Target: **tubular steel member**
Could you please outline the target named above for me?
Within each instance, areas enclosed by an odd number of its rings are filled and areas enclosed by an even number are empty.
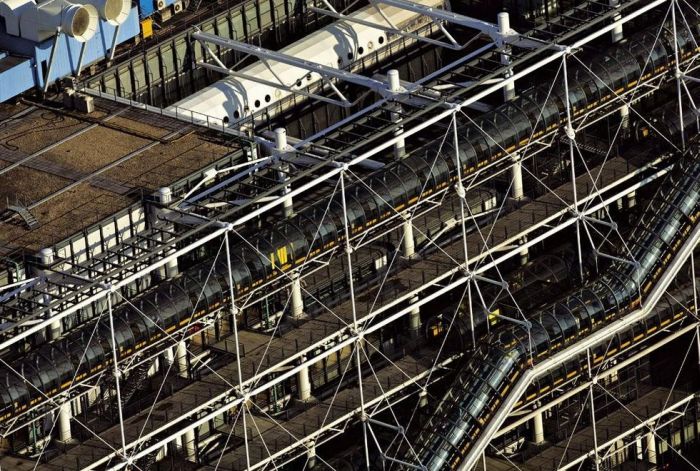
[[[590,330],[603,330],[606,325],[619,318],[621,313],[635,311],[644,300],[646,310],[655,304],[654,297],[662,279],[673,273],[688,254],[687,245],[696,246],[691,237],[697,237],[697,224],[700,217],[700,156],[696,142],[692,150],[683,156],[672,173],[668,175],[650,204],[637,229],[631,237],[632,256],[637,263],[614,261],[599,279],[564,300],[530,316],[532,328],[524,329],[518,325],[508,325],[493,332],[480,346],[479,353],[460,370],[454,383],[419,436],[418,453],[419,462],[429,470],[451,468],[470,469],[481,454],[488,439],[485,433],[496,413],[514,400],[515,385],[526,370],[541,358],[561,348],[551,345],[580,345]],[[674,263],[669,271],[669,258]]]
[[[390,165],[367,184],[383,197],[377,199],[372,192],[363,190],[354,194],[348,204],[352,209],[350,225],[354,231],[366,230],[372,224],[392,215],[392,208],[404,209],[408,201],[420,194],[431,194],[457,181],[459,175],[473,174],[482,162],[490,162],[510,155],[518,149],[528,144],[528,136],[541,135],[561,122],[561,106],[538,106],[541,89],[522,93],[516,103],[507,103],[471,126],[462,128],[457,139],[458,150],[446,145],[444,154],[414,154]],[[270,281],[284,265],[286,270],[294,269],[301,255],[308,254],[323,245],[330,246],[337,244],[339,234],[335,226],[318,219],[329,202],[321,201],[268,233],[262,234],[261,240],[274,240],[273,252],[258,260],[243,260],[236,256],[236,269],[233,274],[234,288],[238,294],[248,294],[256,283]],[[181,276],[176,282],[163,284],[161,293],[168,299],[176,300],[178,308],[153,312],[154,320],[164,315],[167,319],[164,325],[169,327],[192,309],[190,291],[203,282],[198,267]],[[623,82],[634,78],[640,72],[638,63],[629,62],[624,70],[611,71],[610,75],[617,78],[614,83],[600,85],[593,77],[571,88],[571,95],[577,97],[572,111],[587,109],[588,100],[617,87]],[[509,113],[513,118],[503,124],[501,135],[512,136],[495,147],[489,146],[480,128],[491,126],[499,113]],[[212,281],[210,303],[193,313],[196,318],[221,304],[227,283],[217,271],[218,280]],[[127,285],[136,277],[168,263],[186,250],[181,249],[166,256],[148,268],[115,283],[115,287]],[[148,332],[136,340],[134,332],[144,331],[139,327],[124,326],[126,339],[134,339],[134,344],[143,345],[150,343]],[[400,195],[390,194],[382,175],[389,175],[393,180],[401,179],[404,193]],[[236,220],[236,228],[280,202],[270,202]],[[12,411],[15,403],[24,404],[31,394],[25,386],[17,386],[23,389],[21,396],[5,405]],[[20,333],[11,341],[1,342],[5,346],[40,329],[41,322]],[[309,220],[318,222],[326,235],[322,241],[314,237],[316,230],[308,225]],[[196,246],[219,236],[229,229],[219,228],[191,246]],[[313,181],[301,184],[290,191],[289,196],[313,187]],[[79,303],[56,314],[55,320],[66,316],[80,307]],[[590,99],[578,92],[591,87],[595,90]],[[342,168],[335,168],[316,180],[338,174]],[[194,277],[196,282],[183,290],[177,287]],[[96,294],[85,299],[85,303],[98,299],[100,295]],[[664,57],[659,57],[659,68],[663,74]],[[681,46],[684,52],[691,45],[688,39]],[[375,205],[364,207],[362,202],[377,201]],[[390,146],[397,142],[397,137],[382,145]],[[526,111],[513,114],[514,109],[525,107]],[[526,241],[521,251],[535,242]],[[355,160],[361,161],[369,155],[360,155]],[[281,237],[285,232],[295,237]],[[431,184],[424,188],[426,179]],[[424,301],[420,298],[415,308]],[[448,112],[452,114],[458,112],[453,109]],[[525,68],[515,75],[526,72]]]

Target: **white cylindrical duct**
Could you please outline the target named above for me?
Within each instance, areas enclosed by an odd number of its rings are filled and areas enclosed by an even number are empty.
[[[622,24],[617,24],[611,32],[611,38],[614,43],[621,41],[624,37],[624,33]],[[609,0],[609,5],[614,8],[619,7],[619,0]],[[620,20],[621,16],[620,14],[613,16],[613,20],[616,21]]]
[[[653,430],[653,424],[649,424],[650,432],[646,435],[647,455],[647,461],[651,464],[657,464],[657,459],[656,438]]]
[[[298,272],[291,273],[291,280],[292,278],[290,297],[291,295],[291,316],[295,319],[299,319],[303,315],[304,311],[304,306],[302,293],[301,286],[301,281],[300,276]]]
[[[186,378],[189,376],[187,355],[187,350],[184,339],[177,344],[175,354],[175,359],[177,366],[178,375],[181,377]]]
[[[309,370],[308,366],[303,366],[297,374],[297,390],[298,399],[302,401],[308,401],[311,397],[311,384],[310,379]],[[306,357],[302,357],[302,362],[306,361]]]
[[[500,12],[497,17],[499,33],[504,35],[509,33],[511,29],[510,26],[509,13],[505,12]],[[510,82],[505,85],[503,89],[504,96],[504,100],[509,101],[515,98],[515,82]],[[508,66],[511,62],[510,53],[510,49],[504,46],[502,50],[501,59],[501,63]],[[510,78],[513,74],[513,69],[508,69],[505,76],[506,79]]]
[[[390,69],[387,73],[387,77],[390,91],[394,92],[398,92],[401,86],[400,81],[399,71],[396,69]]]
[[[389,86],[389,90],[394,93],[399,93],[401,89],[401,85],[399,71],[396,69],[392,69],[387,72],[387,81]],[[399,159],[406,157],[405,144],[405,140],[401,139],[394,144],[394,153],[396,158]],[[391,121],[396,124],[401,123],[402,119],[401,114],[402,108],[399,102],[392,104],[395,111],[391,112]],[[394,132],[395,137],[403,133],[403,127],[399,126]]]
[[[131,2],[128,0],[79,0],[75,2],[77,3],[85,5],[91,5],[95,7],[98,13],[100,18],[106,21],[110,24],[114,26],[120,25],[124,23],[128,17],[131,9]]]
[[[522,161],[519,155],[515,154],[513,157],[512,176],[512,188],[511,190],[512,198],[516,200],[522,200],[524,197],[524,189],[522,169]]]
[[[93,37],[97,30],[98,24],[98,13],[93,5],[77,5],[64,0],[54,0],[39,4],[25,10],[20,19],[21,37],[35,41],[42,41],[61,32],[80,42],[87,42]]]
[[[72,415],[70,400],[68,400],[61,405],[58,412],[59,418],[58,417],[59,441],[65,443],[72,441],[71,426],[70,422]]]
[[[88,5],[76,5],[65,2],[66,6],[62,9],[61,16],[61,31],[80,42],[86,42],[93,37],[97,29],[97,21],[95,8]]]
[[[544,441],[544,434],[543,417],[541,411],[534,416],[533,421],[533,442],[537,445],[541,445]]]
[[[499,33],[504,34],[508,33],[510,31],[510,27],[509,12],[500,12],[497,16],[497,21],[499,29]]]
[[[182,442],[183,448],[185,452],[185,456],[188,461],[196,462],[196,452],[197,450],[195,442],[196,438],[194,430],[189,430],[183,434],[182,438]]]
[[[162,187],[158,189],[158,196],[157,196],[160,203],[166,205],[171,203],[172,201],[172,191],[169,187],[165,186],[167,187]]]
[[[403,256],[409,259],[415,257],[415,241],[413,228],[412,221],[410,214],[406,213],[406,219],[403,225]]]
[[[286,151],[288,146],[287,139],[286,128],[277,128],[274,130],[275,140],[275,146],[277,151],[282,152]]]
[[[412,339],[418,338],[419,336],[422,323],[421,322],[420,307],[414,307],[409,314],[409,334]],[[417,303],[420,297],[416,296],[409,301],[413,304]]]
[[[284,157],[288,148],[288,144],[286,130],[283,128],[278,128],[274,130],[275,140],[275,150],[280,158]],[[285,217],[290,218],[293,214],[293,199],[290,197],[286,197],[283,202],[283,209]],[[290,168],[288,164],[281,164],[278,176],[281,183],[283,183],[289,180],[289,174]],[[288,194],[291,190],[291,186],[286,185],[283,190],[283,196]]]

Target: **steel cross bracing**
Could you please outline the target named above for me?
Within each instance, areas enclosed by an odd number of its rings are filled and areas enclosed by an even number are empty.
[[[434,83],[440,86],[440,80],[435,80],[456,67],[464,77],[469,77],[470,89],[477,90],[480,83],[486,83],[490,80],[499,80],[507,70],[499,60],[500,53],[492,50],[493,44],[487,44],[479,49],[478,59],[460,68],[460,64],[472,58],[471,54],[442,68],[434,74],[417,81],[414,86],[423,87],[414,92],[395,98],[409,108],[401,112],[402,126],[424,119],[432,112],[439,110],[441,106],[451,106],[449,97],[438,98],[431,84]],[[327,159],[336,161],[347,159],[366,149],[371,149],[376,141],[394,132],[398,126],[382,116],[390,112],[385,107],[390,104],[386,99],[377,101],[366,110],[354,114],[328,129],[322,131],[294,146],[298,148],[308,143],[323,144],[325,149],[336,149],[325,153]],[[591,23],[595,25],[615,15],[615,10],[603,6],[604,11],[597,16],[593,16],[594,10],[583,8],[589,14]],[[533,59],[538,54],[512,51],[513,63],[527,63],[527,59]],[[562,27],[560,34],[552,38],[556,40],[562,40],[580,33],[584,26],[576,30],[570,30]],[[301,173],[302,177],[312,175],[323,166],[318,166]],[[351,123],[356,128],[353,132],[340,127]],[[223,181],[220,186],[233,183],[232,179]],[[624,4],[619,9],[624,10],[632,5]],[[219,217],[225,217],[225,208],[219,213]],[[601,4],[597,2],[591,2],[600,10]],[[541,53],[548,48],[543,47],[537,52]],[[474,105],[475,100],[465,106]]]
[[[242,308],[258,303],[261,299],[258,293],[263,292],[263,297],[272,295],[285,288],[283,286],[270,290],[269,285],[273,282],[269,282],[255,290],[254,292],[246,296],[246,298],[239,303]],[[499,250],[501,246],[506,247],[514,245],[524,236],[536,231],[541,227],[545,227],[552,218],[551,218],[541,224],[535,224],[529,227],[527,231],[514,235],[508,239],[508,241],[492,248],[495,250]],[[365,235],[355,237],[359,240],[354,244],[357,249],[370,242],[380,235],[394,229],[391,225],[392,221],[396,221],[399,215],[397,213],[394,218],[387,220],[388,228],[380,230],[379,234],[369,238]],[[300,276],[305,277],[313,273],[313,269],[309,270],[303,269]],[[466,182],[471,187],[477,187],[481,182]],[[421,204],[431,205],[432,198],[421,201]],[[634,177],[637,172],[627,175],[627,178]],[[626,179],[618,180],[617,184],[623,183]],[[129,368],[142,363],[140,360]],[[152,358],[146,354],[144,358]],[[312,268],[318,266],[310,264]],[[603,194],[607,189],[602,189]],[[642,173],[647,170],[641,169]],[[416,213],[417,216],[422,213]],[[557,214],[552,217],[556,218]],[[441,193],[447,190],[442,190]],[[284,275],[281,277],[284,279]]]
[[[302,445],[304,444],[299,444]]]
[[[474,71],[479,71],[478,75],[470,74],[471,79],[485,80],[491,77],[497,77],[502,76],[504,68],[494,60],[489,60],[488,63],[492,65],[488,68],[484,68],[481,64],[474,66]],[[351,146],[348,148],[346,144],[340,147],[346,147],[348,150],[341,151],[340,155],[331,155],[327,158],[330,160],[334,159],[337,160],[342,159],[344,154],[349,156],[356,152],[356,146]],[[561,29],[567,34],[560,34],[556,36],[550,36],[550,39],[559,39],[563,40],[577,32],[575,31],[568,31],[563,28]],[[607,18],[609,18],[612,12],[608,9],[595,18],[595,24]],[[365,134],[370,130],[365,127],[363,134],[367,135],[367,141],[369,145],[373,141],[372,136]],[[126,270],[133,269],[133,267],[138,266],[135,260],[126,265]],[[634,1],[623,3],[623,7],[630,6],[641,2]],[[228,217],[226,213],[235,213],[236,209],[217,215],[220,217]],[[71,298],[68,292],[63,295],[63,301],[66,301]],[[191,235],[201,230],[206,230],[207,227],[201,227],[192,231]],[[98,274],[97,279],[100,280],[105,280],[108,276]],[[332,140],[333,147],[338,147],[336,146],[341,143],[336,139]],[[147,263],[146,257],[141,257],[138,263]],[[312,171],[317,171],[323,167],[322,164],[315,167]],[[407,115],[403,118],[409,122],[412,117]],[[376,138],[379,138],[385,134],[385,132],[380,132]],[[323,132],[314,137],[317,138],[323,138]],[[492,72],[486,76],[483,75],[490,70]],[[113,278],[117,279],[121,276],[118,274]],[[250,170],[258,170],[257,166]],[[496,86],[497,87],[491,87],[495,90],[500,87]],[[528,57],[535,55],[533,54],[527,54]],[[351,142],[356,142],[356,140],[352,138]],[[357,120],[357,115],[352,118]],[[157,254],[157,249],[152,251]],[[315,139],[313,138],[307,139],[307,141]],[[302,145],[298,145],[294,147],[297,148]],[[586,27],[589,25],[584,25],[582,26]],[[267,192],[268,196],[271,192]],[[456,62],[459,64],[460,60]],[[495,53],[491,53],[493,56]],[[261,196],[265,197],[266,195]]]
[[[605,342],[608,338],[625,329],[631,324],[648,316],[666,291],[680,269],[689,259],[692,253],[700,243],[700,225],[696,225],[690,236],[680,249],[678,254],[670,263],[667,270],[645,300],[643,307],[603,328],[577,343],[557,353],[528,369],[486,427],[485,431],[479,438],[459,468],[470,471],[480,459],[488,444],[501,427],[512,410],[515,403],[521,396],[532,381],[559,365],[568,358],[585,352],[597,344]]]
[[[140,264],[148,263],[149,256],[142,256],[135,260],[131,260],[123,266],[122,273],[98,274],[94,277],[97,283],[110,283],[115,280],[126,279],[130,281],[134,279],[138,276],[134,270]],[[206,232],[210,228],[215,226],[216,222],[210,222],[192,230],[184,233],[179,237],[172,239],[161,248],[152,250],[153,255],[159,253],[158,252],[171,247],[187,237],[190,237],[202,231]],[[91,299],[91,296],[101,297],[99,286],[93,286],[88,287],[82,286],[72,290],[77,295],[77,299]],[[329,155],[328,160],[334,160],[351,159],[359,149],[357,144],[353,144],[336,154],[336,153]],[[408,126],[410,122],[424,118],[424,113],[431,110],[440,109],[440,105],[432,105],[424,110],[420,110],[412,115],[405,116],[403,125]],[[498,90],[504,86],[504,83],[496,83],[480,93],[478,98],[466,101],[465,106],[471,103],[477,102],[480,98]],[[494,71],[483,76],[484,71],[483,67],[476,67],[477,70],[481,68],[482,74],[479,80],[486,80],[503,75],[505,68],[500,66],[498,67],[493,66]],[[244,205],[240,208],[235,208],[222,213],[218,214],[218,218],[226,219],[237,213],[239,210],[244,211],[250,206],[255,204],[255,198],[249,203]],[[307,171],[301,172],[300,176],[293,177],[290,183],[293,183],[302,177],[308,176],[323,170],[326,165],[322,163]],[[589,28],[589,24],[585,24],[574,30],[568,30],[557,39],[564,40],[569,37],[574,36]],[[653,2],[651,6],[647,6],[627,17],[621,18],[618,22],[625,22],[645,12],[655,6],[665,2]],[[361,154],[356,158],[350,161],[358,164],[387,147],[389,146],[384,143],[383,147],[365,154]],[[512,61],[511,65],[514,67],[519,63],[537,57],[542,51],[530,52],[517,60]],[[69,290],[62,295],[61,304],[56,303],[51,309],[63,309],[71,298]],[[602,14],[594,18],[590,23],[594,25],[611,17],[614,12],[610,11],[606,11]],[[368,144],[386,135],[387,132],[393,132],[393,128],[388,130],[380,130],[380,132],[372,136],[368,136]],[[612,28],[610,25],[606,30],[597,32],[581,43],[582,44],[599,36],[606,33],[605,31]],[[631,7],[639,3],[644,3],[640,1],[632,1],[623,4],[620,8],[621,10],[627,7]],[[26,321],[33,322],[35,318],[45,317],[45,313],[32,314]],[[267,209],[276,205],[278,203],[273,202],[267,204],[262,211],[257,211],[255,215],[263,213]],[[437,118],[433,118],[430,123],[437,122],[441,118],[451,113],[443,111]],[[270,190],[257,197],[264,198],[274,195],[276,191]],[[324,132],[317,135],[305,141],[317,140],[319,138],[323,138]],[[126,277],[123,272],[128,272],[130,269],[135,275]],[[318,179],[319,182],[325,180],[331,176],[325,176]],[[556,57],[564,53],[561,50],[555,53]],[[306,143],[306,141],[293,147],[297,148]],[[545,59],[540,62],[549,62],[553,59]],[[470,90],[476,90],[475,86],[467,88]],[[93,293],[85,298],[85,293]],[[518,76],[523,76],[526,74],[521,72]],[[458,92],[455,96],[459,96],[462,93]],[[408,131],[409,135],[415,131]],[[337,170],[331,173],[336,175]],[[528,72],[535,69],[531,67]],[[574,48],[579,47],[574,43]],[[150,268],[147,272],[154,271]],[[490,61],[493,65],[496,61]],[[353,116],[354,120],[359,116]],[[366,127],[363,131],[369,131]],[[334,140],[333,144],[339,143]],[[99,294],[94,294],[96,290]],[[22,322],[17,322],[20,326]],[[296,188],[293,193],[297,192]]]
[[[324,356],[329,354],[353,343],[357,338],[348,337],[321,355],[311,356],[297,367],[288,370],[285,374],[274,381],[269,381],[251,391],[250,394],[262,391],[294,374],[302,367],[317,361]],[[204,423],[211,418],[239,403],[239,400],[234,398],[231,402],[226,402],[226,404],[212,412],[205,415],[191,425],[175,433],[179,433],[185,430],[189,427],[195,427],[199,424]],[[368,334],[397,319],[406,314],[407,309],[398,312],[390,318],[386,319],[378,324],[365,329],[363,333]],[[201,411],[203,413],[216,405],[220,400],[226,400],[226,395],[215,398],[202,406]],[[302,351],[297,355],[292,356],[292,360],[316,349],[333,338],[329,338]],[[163,442],[159,441],[155,444],[136,454],[135,458],[143,456],[163,445]],[[398,304],[402,299],[398,299],[395,303],[391,303],[376,310],[373,315],[369,316],[371,318]],[[152,432],[143,437],[144,441],[161,435],[168,427],[162,430],[159,429]],[[256,379],[261,380],[270,370],[264,370],[256,377],[245,383],[255,384]],[[629,193],[629,188],[610,198],[610,201],[614,201]],[[171,419],[171,425],[176,425],[186,418],[185,416]],[[520,251],[516,248],[508,253],[503,259],[507,258],[507,256],[516,256]],[[599,210],[599,205],[589,208],[593,213]],[[461,278],[452,284],[460,284],[465,282],[465,278]],[[275,366],[276,369],[285,364],[279,361]],[[429,302],[430,298],[426,298],[419,303]],[[345,337],[344,333],[338,335],[342,338]],[[446,286],[443,292],[450,288],[450,286]],[[533,239],[532,243],[537,243],[537,239]],[[574,220],[566,222],[573,224]],[[196,416],[196,412],[190,415]],[[439,281],[446,278],[442,277]]]
[[[607,197],[607,201],[613,201],[632,190],[652,181],[665,173],[665,170],[655,172],[639,183],[635,183],[637,175],[645,175],[652,169],[663,163],[660,161],[650,163],[648,167],[641,168],[614,181],[609,186],[601,187],[597,195],[582,199],[582,203],[586,204],[595,200],[596,196],[613,194]],[[513,234],[508,238],[500,243],[492,246],[493,251],[505,250],[513,246],[526,235],[534,234],[558,221],[568,214],[568,208],[554,212],[546,219],[525,228],[521,231]],[[238,301],[238,306],[243,309],[260,301],[261,297],[269,296],[282,288],[277,288],[272,292],[265,284],[256,291],[257,296],[249,295],[244,299]],[[407,294],[401,295],[398,301],[408,299],[432,286],[438,286],[441,281],[450,279],[448,275],[453,275],[457,272],[453,269],[438,279],[430,281],[426,286],[416,288]],[[135,362],[128,360],[123,361],[126,365],[122,367],[123,372],[132,369],[153,357],[147,351],[142,358]],[[364,236],[356,236],[353,240],[353,248],[358,249],[370,242],[372,239],[363,239]],[[318,268],[312,263],[311,269],[301,271],[303,279],[312,274]],[[312,350],[325,342],[328,338],[313,345],[301,353]],[[78,394],[86,393],[83,382],[76,389]],[[158,343],[170,346],[173,342],[172,337]],[[482,260],[486,257],[487,253],[483,253],[474,259]],[[446,259],[445,270],[450,268],[450,261]],[[151,350],[159,350],[159,344],[152,346]],[[592,209],[592,215],[597,211],[597,207]],[[178,331],[173,331],[171,335],[178,335]],[[290,357],[290,361],[294,361],[295,357]],[[369,316],[367,323],[374,316]],[[217,312],[210,315],[216,316]],[[28,415],[32,410],[24,414]],[[562,227],[566,227],[565,223]]]

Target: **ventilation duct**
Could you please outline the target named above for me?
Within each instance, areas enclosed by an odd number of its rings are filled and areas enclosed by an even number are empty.
[[[24,38],[38,42],[48,39],[61,32],[81,42],[86,42],[94,36],[98,26],[98,13],[93,5],[79,5],[71,3],[66,0],[54,0],[37,4],[32,0],[23,2],[17,2],[16,4],[22,3],[21,8],[21,14],[19,18],[19,35]],[[8,27],[8,33],[12,33]]]
[[[100,18],[106,21],[110,24],[114,26],[120,25],[124,23],[128,17],[131,10],[131,0],[76,0],[76,3],[87,5],[91,5],[96,8]]]

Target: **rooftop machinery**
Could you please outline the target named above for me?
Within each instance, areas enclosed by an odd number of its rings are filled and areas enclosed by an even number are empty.
[[[0,4],[0,16],[3,20],[0,36],[0,102],[4,102],[34,87],[45,90],[53,82],[68,75],[77,75],[85,67],[93,63],[112,56],[117,45],[136,37],[139,33],[138,13],[128,0],[95,0],[73,3],[63,0],[46,0],[38,3],[33,0],[3,0]]]
[[[325,85],[332,90],[343,80],[381,94],[375,103],[319,133],[288,141],[284,133],[243,135],[232,113],[207,124],[230,136],[244,136],[254,144],[237,161],[202,171],[173,193],[163,190],[154,206],[157,235],[151,248],[105,271],[92,269],[107,262],[86,260],[65,271],[65,261],[45,261],[46,277],[7,298],[2,313],[13,322],[3,330],[2,349],[43,341],[40,334],[57,327],[56,339],[45,347],[22,346],[17,352],[33,351],[31,359],[7,361],[3,419],[7,431],[25,420],[35,423],[48,417],[68,439],[82,420],[75,409],[92,407],[99,393],[120,412],[117,426],[100,435],[109,448],[87,438],[81,446],[64,448],[44,468],[117,469],[178,453],[198,467],[241,469],[331,459],[323,444],[359,423],[361,463],[372,468],[375,458],[407,468],[426,466],[442,457],[458,466],[463,458],[469,467],[484,449],[517,397],[499,391],[503,399],[489,401],[489,421],[470,413],[479,432],[465,449],[446,441],[447,456],[428,445],[403,454],[388,452],[385,429],[403,443],[407,440],[398,405],[413,400],[424,406],[435,380],[446,376],[459,355],[446,356],[406,341],[421,323],[421,311],[448,294],[485,283],[509,289],[497,271],[516,259],[549,247],[549,239],[573,234],[581,248],[589,223],[618,230],[608,210],[680,166],[669,178],[679,202],[642,220],[683,226],[672,241],[641,243],[628,254],[616,252],[607,280],[618,280],[622,290],[610,289],[608,298],[618,305],[632,297],[622,274],[645,267],[648,255],[672,248],[652,285],[644,285],[643,312],[630,311],[635,320],[646,316],[696,242],[695,213],[680,217],[697,193],[693,151],[682,161],[678,152],[623,146],[631,162],[624,172],[607,174],[608,155],[580,137],[609,121],[624,126],[623,115],[677,85],[682,95],[693,78],[698,20],[651,23],[651,29],[603,51],[578,51],[593,40],[605,44],[610,33],[621,34],[622,25],[648,14],[689,13],[674,1],[630,1],[595,14],[550,41],[543,40],[551,31],[522,35],[477,20],[394,0],[391,4],[439,21],[478,29],[478,39],[457,59],[417,84],[391,82],[394,73],[371,77],[330,72]],[[152,407],[125,419],[132,380],[159,362],[179,367],[183,357],[189,384],[166,399],[157,394]],[[620,330],[619,313],[584,290],[571,298],[583,305],[571,319],[581,333],[583,312],[594,337],[565,338],[566,352]],[[221,369],[199,351],[198,333],[220,326],[229,314],[235,356]],[[555,327],[566,319],[558,315],[543,328],[527,319],[500,318],[498,332],[528,332],[513,348],[556,342]],[[342,275],[344,287],[329,290],[341,305],[326,307],[315,298],[314,286],[326,282],[317,273],[327,265]],[[394,246],[370,262],[379,278],[379,291],[394,289],[376,297],[364,278],[361,254],[377,241]],[[542,357],[540,362],[519,362],[519,375],[508,388],[522,393],[537,369],[554,366],[539,350],[523,349],[522,356]],[[564,135],[562,149],[572,151],[566,171],[547,174],[535,170],[537,156],[559,157],[554,143]],[[692,128],[680,101],[680,134],[656,136],[669,147],[691,146]],[[420,446],[430,437],[463,436],[460,422],[449,432],[441,415],[416,442]],[[270,298],[280,302],[264,320],[275,336],[256,326],[255,316]],[[289,406],[286,417],[272,415],[281,398],[293,394],[304,407]],[[136,281],[153,273],[150,284],[166,278],[145,295],[134,296]],[[601,178],[589,186],[579,173],[588,164],[600,166]],[[94,341],[73,332],[90,331],[92,314],[105,316]],[[449,203],[434,230],[418,219]],[[202,45],[233,46],[249,52],[245,46],[194,33]],[[433,250],[416,256],[414,230],[433,243]],[[543,193],[523,188],[523,171],[541,182]],[[288,65],[326,73],[325,66],[306,59]],[[468,375],[480,391],[491,387],[490,375]],[[660,318],[656,330],[666,333],[684,319]],[[286,54],[258,51],[266,61],[293,62]],[[328,364],[352,366],[338,379],[329,377]],[[116,377],[114,385],[83,381],[96,374]],[[514,89],[537,72],[542,87]],[[418,353],[432,364],[402,370]],[[304,426],[320,409],[333,419]],[[273,427],[262,433],[245,426],[264,420]],[[381,358],[392,342],[401,344],[388,363]],[[258,337],[272,357],[249,350]],[[269,440],[269,434],[294,430],[292,438]],[[45,301],[24,318],[26,306],[39,297]],[[601,261],[613,245],[607,242],[594,252]],[[503,89],[509,101],[502,105],[490,95]],[[170,108],[162,115],[198,122]],[[199,398],[185,409],[171,406],[189,397]],[[567,170],[576,184],[583,192],[567,189]],[[383,376],[393,370],[404,374],[398,382]],[[44,373],[58,361],[62,365],[53,377]],[[550,193],[564,202],[539,202]],[[473,360],[492,367],[491,355]],[[191,378],[188,365],[204,363]],[[548,85],[552,65],[559,65],[556,77]],[[333,401],[342,394],[346,403],[337,409]],[[149,410],[174,410],[161,418]],[[465,110],[469,107],[489,110],[484,115]],[[456,237],[441,238],[449,225]],[[188,267],[192,260],[205,260],[203,265]],[[212,387],[204,398],[195,391]],[[320,367],[326,379],[312,376]],[[451,395],[461,401],[463,390]],[[335,390],[327,402],[322,395]]]

